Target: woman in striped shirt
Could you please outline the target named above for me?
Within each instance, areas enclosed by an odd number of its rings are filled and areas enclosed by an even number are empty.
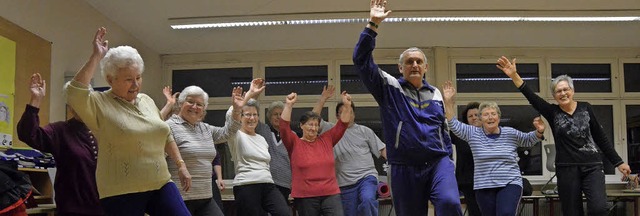
[[[533,124],[536,130],[528,133],[522,132],[510,127],[499,127],[501,112],[496,102],[482,102],[479,107],[482,124],[481,128],[462,123],[454,118],[455,90],[449,80],[443,87],[443,93],[445,108],[445,113],[451,130],[455,135],[469,143],[474,159],[474,187],[478,204],[482,215],[515,215],[522,193],[522,179],[517,161],[517,147],[530,147],[542,140],[545,128],[545,124],[539,116],[534,119]]]

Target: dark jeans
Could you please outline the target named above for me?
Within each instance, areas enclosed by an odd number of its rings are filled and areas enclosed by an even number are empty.
[[[558,181],[558,193],[561,204],[562,210],[564,216],[580,216],[584,215],[582,196],[583,192],[587,202],[587,214],[591,216],[607,215],[608,213],[604,171],[602,165],[589,165],[587,166],[557,166],[556,170]]]
[[[287,203],[283,198],[281,194],[276,187],[275,184],[269,183],[260,183],[256,184],[253,184],[234,186],[233,189],[237,211],[237,215],[248,216],[259,216],[264,215],[264,211],[271,214],[273,216],[290,216],[292,213]]]
[[[294,203],[299,215],[302,216],[317,216],[321,215],[326,216],[343,216],[344,214],[340,194],[326,196],[303,198],[295,198]]]
[[[479,207],[483,215],[511,216],[516,215],[519,202],[522,196],[522,187],[518,185],[513,184],[509,184],[504,187],[482,189],[476,190],[476,196]]]
[[[473,184],[471,183],[469,184],[459,184],[458,186],[460,191],[463,193],[465,200],[467,208],[467,212],[469,213],[469,216],[481,216],[481,214],[476,198],[475,192],[473,189]]]
[[[120,195],[104,198],[100,200],[101,204],[105,211],[106,215],[121,216],[142,216],[146,213],[152,216],[189,216],[191,215],[184,202],[177,187],[173,182],[169,182],[159,189],[158,190]]]
[[[185,203],[190,213],[194,216],[222,216],[224,215],[213,199],[214,198],[210,198],[208,199],[189,200],[185,201]]]

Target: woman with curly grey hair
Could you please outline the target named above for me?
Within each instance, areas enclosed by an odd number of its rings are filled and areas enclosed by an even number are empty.
[[[165,158],[165,151],[179,168],[180,181],[184,190],[188,191],[191,185],[191,177],[173,138],[169,127],[163,120],[153,100],[145,94],[140,93],[144,68],[144,63],[136,49],[128,46],[121,46],[110,49],[105,39],[106,28],[98,28],[93,41],[93,52],[89,59],[65,89],[67,96],[67,102],[95,135],[99,148],[96,172],[96,182],[101,204],[107,215],[131,215],[140,216],[146,213],[152,215],[190,215],[181,197],[177,186],[172,182]],[[111,88],[104,92],[93,91],[89,84],[99,63],[101,67],[101,73]]]

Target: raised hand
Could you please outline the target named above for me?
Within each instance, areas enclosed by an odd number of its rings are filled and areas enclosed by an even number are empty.
[[[94,37],[93,46],[93,54],[102,59],[106,54],[109,49],[108,44],[108,40],[105,39],[106,32],[107,32],[106,28],[102,27],[100,27],[97,31]]]
[[[341,94],[343,104],[347,107],[351,107],[352,101],[351,95],[349,94],[345,91],[344,90]]]
[[[257,78],[252,80],[249,91],[245,94],[246,100],[247,100],[251,98],[256,98],[265,90],[266,86],[265,84],[266,84],[263,78]]]
[[[504,56],[501,56],[497,61],[497,63],[496,67],[503,71],[507,76],[511,77],[516,74],[517,74],[516,62],[516,58],[515,57],[512,61],[514,62],[509,61],[509,59]]]
[[[288,95],[287,95],[285,100],[286,104],[293,105],[297,100],[297,93],[293,92]]]
[[[445,103],[450,102],[454,102],[455,94],[456,94],[456,90],[453,86],[451,81],[446,81],[443,86],[442,88],[443,92],[443,98],[445,102]]]
[[[325,101],[334,96],[335,92],[335,86],[331,85],[327,85],[329,86],[324,86],[323,89],[321,96],[321,99]]]
[[[172,94],[171,95],[172,90],[170,86],[165,86],[163,89],[163,95],[164,95],[166,99],[166,103],[168,104],[172,104],[172,105],[176,103],[178,95],[180,94],[180,92],[176,92]]]
[[[536,130],[536,131],[540,132],[544,132],[546,128],[545,124],[541,117],[537,116],[539,117],[535,117],[533,121],[533,124]]]
[[[391,12],[391,10],[384,11],[386,10],[387,1],[385,0],[371,0],[370,7],[370,21],[374,22],[376,24],[380,24]]]
[[[31,100],[30,105],[39,108],[39,106],[42,101],[46,95],[46,81],[42,79],[41,75],[38,73],[34,73],[36,74],[32,74],[29,85],[29,87],[31,95]]]
[[[234,110],[241,110],[243,106],[244,106],[246,101],[244,100],[243,93],[243,88],[239,86],[235,87],[234,87],[232,91],[232,102]]]

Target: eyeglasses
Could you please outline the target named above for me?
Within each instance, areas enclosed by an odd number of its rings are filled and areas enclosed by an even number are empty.
[[[307,123],[303,125],[307,125],[305,126],[312,128],[318,128],[321,126],[319,124],[318,124]]]
[[[204,108],[204,104],[195,102],[196,101],[187,101],[189,100],[186,101],[184,102],[188,104],[186,105],[193,106],[194,106],[194,105],[199,108]]]
[[[497,113],[483,113],[482,116],[483,117],[487,118],[488,117],[496,117],[500,115]]]
[[[562,89],[556,89],[554,93],[554,94],[559,95],[563,93],[564,92],[569,92],[573,90],[570,88],[564,88]]]
[[[258,117],[258,114],[256,113],[244,113],[243,116],[247,118],[253,118],[251,117],[256,118]]]

